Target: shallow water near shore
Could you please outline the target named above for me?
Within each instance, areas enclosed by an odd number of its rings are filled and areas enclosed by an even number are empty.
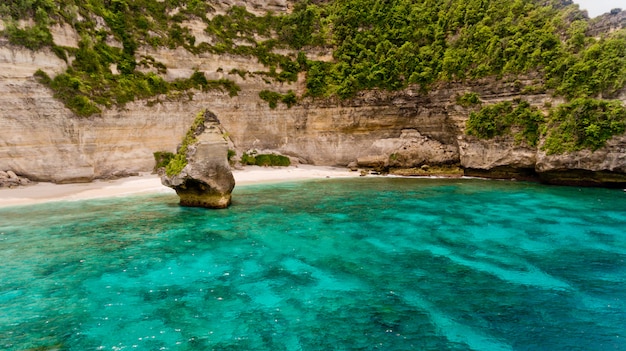
[[[237,187],[232,208],[212,211],[177,206],[177,196],[160,194],[25,206],[0,209],[0,349],[15,350],[381,350],[626,350],[626,193],[614,190],[542,186],[528,183],[458,179],[361,178],[309,181]]]

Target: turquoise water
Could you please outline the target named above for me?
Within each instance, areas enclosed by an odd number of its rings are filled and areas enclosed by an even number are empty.
[[[176,195],[153,195],[0,209],[0,350],[394,350],[626,350],[626,193],[614,190],[549,187],[525,183],[473,180],[362,178],[286,183],[236,188],[232,208],[212,211],[178,207]]]

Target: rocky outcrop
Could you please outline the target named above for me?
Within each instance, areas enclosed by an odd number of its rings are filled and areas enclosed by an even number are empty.
[[[437,165],[454,164],[458,163],[459,155],[457,148],[454,145],[446,144],[423,135],[415,129],[402,129],[400,136],[396,137],[375,140],[369,150],[371,154],[356,158],[356,163],[357,167],[372,168],[378,171],[386,171],[392,168],[414,168],[432,164]]]
[[[295,1],[291,0],[224,0],[220,0],[212,4],[218,13],[227,9],[233,6],[241,6],[246,8],[246,10],[257,15],[263,15],[268,12],[288,12]]]
[[[615,8],[608,12],[595,18],[590,21],[590,25],[587,31],[588,35],[597,37],[598,36],[604,35],[607,33],[611,33],[617,30],[621,29],[626,28],[626,11],[620,8]]]
[[[186,206],[212,208],[227,208],[231,203],[231,192],[236,184],[227,159],[228,144],[225,138],[225,132],[215,114],[207,111],[199,116],[189,133],[190,139],[186,139],[178,151],[183,153],[187,163],[178,174],[167,174],[166,170],[162,170],[161,180],[164,185],[173,188],[179,196],[181,205]]]
[[[498,137],[491,140],[480,140],[476,138],[465,136],[459,138],[460,163],[465,170],[465,175],[503,179],[534,180],[549,184],[611,187],[622,188],[626,187],[626,134],[612,138],[608,141],[606,146],[595,151],[585,150],[556,154],[548,154],[541,148],[541,144],[537,147],[529,147],[516,141],[511,137]]]
[[[534,84],[535,77],[504,79],[484,79],[471,82],[439,84],[426,93],[414,87],[398,92],[366,91],[349,100],[303,98],[291,109],[281,103],[273,110],[259,96],[259,92],[268,89],[282,93],[292,90],[301,94],[304,90],[304,76],[297,82],[268,84],[265,76],[251,74],[244,77],[230,71],[236,69],[250,72],[261,71],[265,68],[253,58],[207,53],[196,55],[179,48],[175,50],[140,48],[138,54],[151,56],[168,67],[165,78],[169,80],[188,76],[196,70],[203,72],[208,79],[230,79],[242,88],[235,98],[222,91],[193,91],[191,96],[159,96],[150,102],[136,101],[119,108],[105,109],[101,115],[88,118],[78,118],[53,96],[53,92],[35,80],[32,74],[40,68],[52,76],[66,69],[67,63],[48,50],[34,52],[10,46],[5,41],[0,47],[0,168],[7,169],[35,181],[83,182],[120,175],[151,171],[154,166],[153,151],[174,150],[193,120],[195,113],[208,105],[220,117],[221,125],[227,130],[237,152],[255,149],[289,156],[308,164],[342,166],[358,162],[361,167],[413,167],[445,165],[458,165],[466,170],[466,174],[504,178],[532,178],[554,183],[570,183],[572,173],[602,175],[594,184],[619,186],[626,171],[624,136],[610,140],[606,147],[594,152],[583,151],[561,155],[547,155],[539,148],[526,147],[509,138],[481,140],[465,135],[465,124],[472,109],[458,106],[456,98],[468,92],[476,92],[485,105],[521,97],[542,110],[548,105],[556,106],[562,101],[543,93],[521,95],[521,87]],[[624,92],[619,98],[626,101]]]
[[[16,186],[27,185],[33,184],[28,178],[19,176],[11,170],[5,172],[0,170],[0,188],[6,187],[8,188],[12,188]]]
[[[536,180],[535,166],[537,161],[537,149],[526,146],[517,142],[510,137],[497,137],[491,140],[482,140],[464,135],[459,137],[458,143],[460,156],[460,163],[465,170],[465,175],[472,176],[502,179]]]
[[[552,184],[594,186],[602,186],[626,188],[626,134],[609,140],[606,146],[596,151],[584,150],[558,155],[549,155],[539,149],[537,153],[537,162],[535,168],[541,181]]]

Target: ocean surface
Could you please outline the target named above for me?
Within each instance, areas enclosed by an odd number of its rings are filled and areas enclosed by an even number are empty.
[[[221,211],[178,207],[176,195],[161,194],[48,204],[0,209],[0,350],[389,350],[626,350],[626,193],[620,190],[544,186],[522,182],[446,179],[357,178],[309,181],[237,187],[232,208]]]

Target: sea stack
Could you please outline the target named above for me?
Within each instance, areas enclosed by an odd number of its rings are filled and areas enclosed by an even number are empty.
[[[180,198],[180,205],[185,206],[199,207],[219,209],[228,207],[231,203],[231,193],[235,185],[235,181],[228,160],[228,145],[225,132],[216,115],[208,111],[203,111],[198,115],[175,154],[170,156],[169,162],[159,170],[162,184],[174,189]]]

